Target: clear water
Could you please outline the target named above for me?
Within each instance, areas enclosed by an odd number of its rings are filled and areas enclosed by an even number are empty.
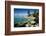
[[[27,18],[17,16],[15,17],[14,18],[14,22],[22,22],[27,21]]]

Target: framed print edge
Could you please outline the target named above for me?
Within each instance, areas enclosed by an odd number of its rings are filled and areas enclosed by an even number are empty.
[[[41,17],[43,15],[41,14],[42,12],[41,8],[42,9],[41,5],[40,7],[36,6],[25,6],[27,7],[20,5],[22,6],[16,5],[11,5],[11,31],[16,31],[14,30],[19,31],[23,31],[21,30],[25,31],[26,29],[26,31],[31,29],[32,30],[41,30],[42,25],[41,27],[42,23],[42,21],[41,23],[42,19]],[[26,27],[18,28],[20,27],[16,28],[16,26],[14,29],[14,19],[13,21],[14,17],[14,8],[22,8],[22,7],[26,9],[31,9],[29,8],[35,9],[39,9],[39,19],[41,20],[40,20],[39,21],[39,27]]]
[[[31,34],[40,33],[44,33],[45,31],[45,4],[44,3],[40,3],[30,2],[23,2],[11,1],[5,1],[5,35],[11,35],[24,34]],[[42,6],[42,30],[37,30],[33,31],[35,30],[31,31],[32,30],[24,31],[17,31],[13,32],[15,31],[11,32],[11,11],[9,10],[11,10],[10,6],[13,5],[17,4],[15,5],[20,5],[33,6]],[[29,4],[30,3],[32,4]]]

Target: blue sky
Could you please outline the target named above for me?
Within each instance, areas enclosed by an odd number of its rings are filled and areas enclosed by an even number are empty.
[[[14,15],[17,16],[23,16],[28,15],[28,10],[30,10],[30,12],[31,14],[35,12],[35,11],[39,11],[39,9],[25,9],[18,8],[14,8]]]

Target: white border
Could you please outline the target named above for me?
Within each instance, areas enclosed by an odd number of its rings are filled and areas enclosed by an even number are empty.
[[[11,31],[21,31],[32,30],[42,30],[42,13],[41,15],[42,11],[42,7],[40,6],[29,6],[17,5],[11,5]],[[17,28],[15,27],[14,29],[14,8],[18,8],[29,9],[39,9],[39,27],[25,27]]]

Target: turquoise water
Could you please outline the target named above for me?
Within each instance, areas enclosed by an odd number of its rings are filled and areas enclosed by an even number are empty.
[[[15,18],[14,16],[14,22],[22,22],[27,21],[27,19],[23,17],[16,16]]]
[[[27,20],[29,19],[27,18],[22,17],[24,16],[15,16],[14,19],[14,24],[21,22],[19,23],[29,22],[33,20],[31,19]]]

